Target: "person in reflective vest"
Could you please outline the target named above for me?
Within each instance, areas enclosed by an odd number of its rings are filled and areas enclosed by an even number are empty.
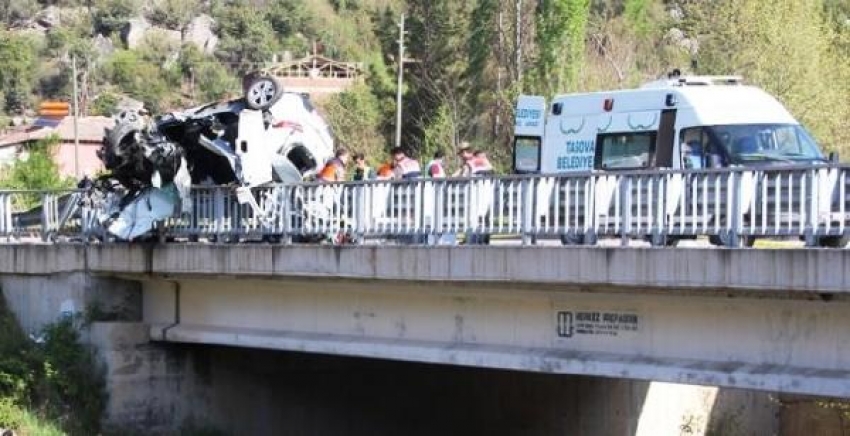
[[[345,181],[346,168],[349,158],[349,152],[345,149],[338,149],[335,154],[335,157],[328,161],[319,173],[318,178],[319,180],[327,182],[340,182]]]
[[[392,179],[394,175],[394,171],[392,163],[384,163],[383,165],[379,166],[376,175],[376,180],[388,180]]]
[[[404,179],[404,180],[417,178],[421,176],[421,168],[419,162],[407,156],[401,147],[395,147],[391,152],[394,163],[394,171],[396,179]]]
[[[471,161],[471,166],[472,168],[471,175],[476,176],[490,176],[495,175],[494,169],[487,156],[485,152],[480,150],[475,152]]]
[[[443,162],[444,154],[442,151],[436,151],[433,158],[426,166],[427,175],[432,178],[442,178],[446,177],[446,175]]]
[[[472,166],[471,162],[474,156],[474,154],[472,150],[467,142],[462,142],[461,147],[458,151],[458,156],[462,161],[461,167],[452,175],[455,177],[468,177],[472,175]]]

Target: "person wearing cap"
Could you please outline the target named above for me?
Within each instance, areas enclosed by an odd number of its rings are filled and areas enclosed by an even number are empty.
[[[338,182],[345,181],[345,169],[350,156],[348,150],[341,148],[335,152],[335,157],[328,161],[319,173],[318,178],[319,180],[327,182]]]
[[[446,177],[443,161],[444,155],[443,151],[439,150],[435,152],[433,159],[426,165],[426,171],[428,176],[432,178],[442,178]]]
[[[417,178],[421,176],[421,168],[419,162],[407,156],[403,149],[400,147],[396,147],[390,152],[394,163],[394,170],[395,178],[398,179],[408,180]]]
[[[467,142],[462,142],[459,150],[458,151],[458,155],[462,161],[461,167],[452,175],[455,177],[468,177],[472,175],[472,167],[471,162],[474,156],[474,154],[471,148]]]

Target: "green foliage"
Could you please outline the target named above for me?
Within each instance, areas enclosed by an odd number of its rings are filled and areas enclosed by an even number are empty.
[[[10,113],[17,113],[28,107],[30,96],[35,80],[34,72],[37,68],[38,63],[36,42],[28,36],[0,30],[0,60],[3,64],[0,70],[0,87],[3,91],[3,108]]]
[[[52,435],[57,434],[86,435],[97,434],[101,415],[105,404],[104,387],[101,375],[90,351],[81,345],[76,323],[73,319],[67,318],[46,326],[40,334],[41,341],[37,343],[30,341],[22,332],[0,298],[0,360],[0,428],[14,428],[24,434],[37,434]],[[45,424],[45,420],[56,424]]]
[[[651,29],[652,24],[650,21],[649,9],[651,6],[651,0],[625,0],[624,9],[624,16],[637,35],[645,36]]]
[[[62,189],[73,187],[73,182],[61,176],[57,165],[52,157],[59,140],[55,137],[50,137],[27,147],[22,158],[17,160],[3,172],[3,176],[0,180],[0,188],[6,189],[29,190]],[[18,206],[28,208],[38,203],[38,198],[26,196],[21,199],[23,203]]]
[[[213,9],[214,17],[218,22],[221,39],[217,52],[218,57],[222,60],[229,63],[241,72],[256,68],[261,64],[270,61],[273,53],[277,51],[277,42],[273,29],[262,13],[258,13],[257,9],[245,1],[233,1],[223,5],[219,5]]]
[[[213,101],[220,100],[239,90],[239,84],[237,80],[225,66],[219,63],[215,59],[204,54],[196,46],[186,44],[181,51],[178,63],[180,72],[185,79],[189,79],[196,88],[195,98],[204,101]]]
[[[451,151],[455,149],[454,146],[457,142],[455,136],[457,129],[454,124],[454,120],[448,107],[444,105],[439,108],[436,115],[424,131],[424,140],[420,153],[420,157],[423,161],[431,157],[438,150],[446,152],[451,156]]]
[[[105,92],[96,97],[90,110],[92,115],[109,116],[113,115],[120,100],[119,96],[110,92]]]
[[[191,20],[201,12],[202,6],[200,0],[159,0],[154,2],[152,10],[149,15],[150,22],[175,30],[184,30]]]
[[[589,16],[590,0],[547,0],[540,2],[537,18],[537,40],[538,58],[536,64],[535,82],[533,88],[538,89],[545,95],[550,96],[560,92],[575,91],[578,87],[578,79],[582,67],[585,48],[585,33]]]
[[[36,0],[5,0],[0,3],[0,22],[8,24],[13,24],[29,18],[38,10],[39,6]]]
[[[98,31],[108,35],[109,34],[120,31],[130,18],[134,17],[138,13],[140,2],[133,0],[95,0],[93,11],[94,24]]]
[[[835,36],[823,13],[822,1],[816,0],[802,0],[791,2],[764,2],[753,0],[726,0],[715,3],[709,8],[701,3],[688,3],[686,11],[691,18],[691,31],[704,36],[698,56],[701,73],[739,73],[778,97],[827,149],[836,150],[850,145],[850,132],[846,127],[846,121],[850,116],[850,87],[847,80],[850,76],[850,64],[835,45]]]
[[[120,50],[115,52],[104,68],[104,73],[109,80],[133,97],[142,101],[150,111],[160,111],[167,103],[166,95],[173,94],[173,88],[175,77],[179,78],[179,73],[165,65],[156,63],[156,59],[147,59],[142,56],[143,51]],[[150,50],[150,54],[156,54],[156,50]],[[167,74],[162,74],[164,69]]]
[[[473,113],[468,105],[470,85],[464,80],[467,62],[466,40],[469,27],[469,18],[472,5],[448,0],[440,0],[419,4],[410,4],[409,34],[417,36],[408,39],[409,54],[417,63],[408,68],[407,82],[410,88],[406,98],[405,115],[406,121],[403,144],[413,155],[421,155],[425,150],[425,131],[432,125],[449,125],[453,127],[451,146],[465,135],[455,128],[461,125],[468,125],[468,119]],[[451,122],[441,121],[440,116],[450,116]]]
[[[218,63],[210,62],[205,62],[198,65],[195,80],[199,91],[198,97],[205,101],[215,101],[224,99],[230,94],[239,90],[239,83],[224,66]]]
[[[33,413],[18,405],[9,398],[0,398],[0,428],[15,429],[22,435],[53,436],[66,436],[64,432],[54,424],[33,414]]]
[[[0,0],[0,20],[6,28],[24,28],[40,5],[85,6],[85,13],[66,13],[44,39],[19,31],[0,31],[0,94],[4,113],[25,113],[36,99],[67,97],[70,93],[69,56],[76,56],[89,103],[88,113],[109,113],[117,96],[126,94],[143,101],[153,112],[220,98],[239,89],[239,75],[264,66],[284,49],[299,57],[316,47],[324,56],[363,63],[367,72],[365,86],[328,101],[336,131],[348,146],[380,154],[394,136],[399,12],[407,12],[407,60],[405,66],[403,144],[413,155],[428,155],[437,144],[468,140],[487,150],[494,159],[509,159],[512,111],[518,93],[550,94],[633,87],[697,60],[699,73],[739,74],[777,96],[829,149],[850,151],[850,131],[846,127],[850,104],[850,4],[845,0],[809,0],[774,2],[763,0],[681,0],[543,0],[520,2],[488,0],[405,0],[154,0],[146,3],[138,0]],[[193,46],[175,47],[164,39],[153,37],[136,50],[120,50],[104,58],[95,51],[90,36],[103,32],[121,48],[118,32],[129,19],[143,13],[156,25],[181,30],[199,13],[210,13],[216,20],[220,42],[214,57],[204,55]]]
[[[382,120],[382,116],[378,101],[366,86],[361,85],[340,94],[335,95],[323,104],[324,112],[337,140],[338,146],[343,146],[354,152],[361,152],[373,159],[383,157],[385,142],[379,133]]]

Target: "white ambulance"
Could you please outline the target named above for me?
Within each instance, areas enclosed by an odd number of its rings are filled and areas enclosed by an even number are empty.
[[[516,106],[513,168],[517,174],[559,174],[583,172],[614,173],[627,170],[677,169],[698,169],[736,167],[762,167],[778,165],[807,165],[827,162],[817,143],[780,102],[759,88],[743,85],[740,76],[682,76],[675,72],[666,78],[634,89],[564,95],[556,96],[549,106],[541,96],[520,96]],[[593,191],[596,223],[612,210],[613,178],[602,177]],[[667,217],[677,213],[678,204],[668,201]],[[541,207],[537,218],[546,221],[547,208]],[[546,184],[541,184],[538,195],[545,194]],[[743,204],[750,204],[750,198],[743,198]],[[746,192],[755,194],[755,185]],[[752,185],[759,181],[747,180]]]

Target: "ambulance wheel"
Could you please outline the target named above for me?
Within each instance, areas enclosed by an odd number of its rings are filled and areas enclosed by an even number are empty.
[[[574,245],[581,245],[584,243],[584,239],[582,235],[572,234],[561,235],[560,239],[563,246],[567,246]]]
[[[818,246],[822,247],[831,248],[843,248],[847,246],[850,241],[850,235],[843,235],[841,236],[830,236],[820,237],[818,240]]]
[[[582,234],[574,233],[569,233],[560,236],[561,244],[566,246],[575,245],[595,245],[597,241],[595,234],[591,233]]]
[[[254,110],[267,110],[279,100],[283,94],[283,88],[279,81],[272,77],[268,76],[262,76],[253,80],[247,87],[244,98],[247,107]]]
[[[654,236],[647,236],[646,238],[647,242],[649,242],[651,246],[658,247],[676,247],[681,239],[677,237],[665,235],[656,235]]]
[[[264,235],[262,239],[263,242],[270,244],[279,244],[281,243],[283,238],[282,235]]]

